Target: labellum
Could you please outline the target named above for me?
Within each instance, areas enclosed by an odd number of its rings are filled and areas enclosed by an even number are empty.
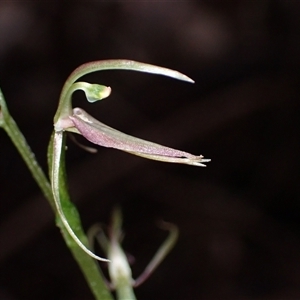
[[[151,142],[128,135],[106,125],[91,116],[81,108],[73,108],[73,116],[69,116],[70,120],[73,122],[74,126],[86,139],[95,144],[105,147],[118,149],[135,155],[150,159],[162,161],[166,162],[179,163],[197,166],[201,166],[205,167],[204,162],[209,162],[211,159],[206,159],[201,155],[197,156],[186,152],[167,147]],[[71,128],[66,130],[73,130]]]

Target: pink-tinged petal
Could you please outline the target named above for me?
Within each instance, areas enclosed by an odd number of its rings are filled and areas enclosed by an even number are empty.
[[[73,108],[73,115],[69,117],[77,129],[86,139],[95,144],[106,147],[119,149],[136,155],[151,159],[169,162],[189,164],[199,166],[206,166],[201,163],[211,161],[208,159],[203,159],[203,155],[196,156],[186,152],[167,147],[125,134],[106,125],[98,121],[83,110],[79,108]]]

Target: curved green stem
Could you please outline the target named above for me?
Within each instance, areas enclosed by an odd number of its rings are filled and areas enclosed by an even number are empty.
[[[68,221],[62,208],[61,201],[60,190],[63,185],[64,181],[60,175],[60,171],[62,167],[62,163],[61,159],[63,146],[63,137],[64,133],[61,131],[59,132],[54,132],[53,142],[52,167],[51,175],[52,189],[56,210],[56,211],[62,222],[65,228],[69,234],[81,249],[87,254],[96,260],[108,262],[109,260],[100,257],[96,255],[91,251],[82,242],[75,233],[69,224],[70,220]]]

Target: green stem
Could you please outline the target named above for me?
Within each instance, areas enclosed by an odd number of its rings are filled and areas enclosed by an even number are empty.
[[[0,114],[1,120],[0,125],[6,132],[17,149],[27,166],[35,180],[53,209],[55,209],[54,201],[53,200],[51,186],[43,171],[37,162],[36,157],[27,143],[25,138],[21,132],[13,118],[11,117],[5,104],[4,97],[0,89],[0,106],[1,116]]]
[[[25,138],[19,129],[17,125],[9,113],[1,89],[0,91],[0,126],[6,131],[25,162],[35,180],[41,189],[44,195],[49,202],[53,211],[57,214],[50,184],[45,174],[39,165]],[[72,254],[80,268],[96,300],[111,300],[113,299],[105,284],[100,270],[97,263],[85,253],[82,250],[74,241],[61,222],[58,222],[58,226],[60,227],[63,237]],[[81,240],[87,240],[82,228],[79,216],[74,211],[74,207],[71,206],[68,210],[68,214],[71,214],[76,220],[77,227],[76,232],[80,232],[79,236]],[[64,193],[68,194],[66,187],[64,187]],[[65,212],[68,208],[64,208]]]
[[[133,290],[132,285],[125,284],[120,286],[116,289],[117,300],[136,300],[136,297]]]

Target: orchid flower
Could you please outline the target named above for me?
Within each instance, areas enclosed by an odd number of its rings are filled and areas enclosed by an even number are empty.
[[[203,163],[211,161],[208,159],[204,159],[202,155],[196,156],[186,152],[174,149],[127,135],[100,122],[80,108],[72,108],[71,101],[72,94],[77,90],[82,90],[85,94],[88,101],[93,102],[103,99],[109,96],[111,92],[111,88],[102,85],[83,82],[75,82],[81,77],[92,72],[111,69],[130,70],[168,76],[182,81],[193,82],[189,77],[176,71],[160,67],[128,60],[109,60],[105,61],[98,61],[85,64],[76,69],[68,78],[62,90],[58,108],[54,118],[54,132],[49,154],[52,156],[51,179],[51,185],[56,209],[61,221],[70,235],[82,250],[95,259],[102,261],[109,261],[96,255],[77,237],[66,217],[61,202],[66,200],[61,197],[61,186],[65,184],[62,180],[63,174],[62,157],[64,146],[64,139],[65,131],[71,131],[82,135],[88,140],[95,144],[106,147],[119,149],[135,155],[150,159],[168,162],[179,163],[197,166],[205,166]]]

